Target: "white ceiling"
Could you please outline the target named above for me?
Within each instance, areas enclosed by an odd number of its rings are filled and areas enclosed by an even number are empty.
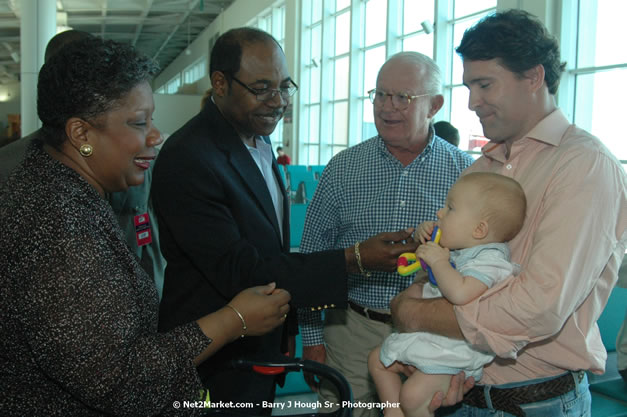
[[[147,55],[157,60],[163,70],[220,14],[234,0],[44,0],[57,2],[57,24],[61,26],[67,18],[65,25],[103,38],[131,44]],[[20,0],[0,0],[0,83],[4,84],[18,81],[20,70],[19,58],[20,52]]]

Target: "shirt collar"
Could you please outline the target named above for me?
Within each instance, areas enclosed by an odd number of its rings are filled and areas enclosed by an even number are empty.
[[[570,124],[562,111],[558,108],[549,114],[537,124],[521,139],[512,145],[512,150],[529,139],[541,142],[553,146],[558,146]],[[491,141],[482,147],[482,154],[493,159],[500,160],[505,151],[505,146],[501,143],[496,143]]]

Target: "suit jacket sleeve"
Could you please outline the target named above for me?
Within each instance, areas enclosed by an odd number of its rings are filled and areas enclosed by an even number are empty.
[[[160,227],[162,248],[168,263],[164,296],[169,287],[169,281],[176,281],[177,291],[193,293],[195,287],[200,288],[208,286],[220,296],[222,305],[243,289],[275,281],[278,287],[287,289],[291,293],[293,307],[345,306],[347,297],[345,261],[342,249],[308,254],[290,253],[283,247],[275,219],[273,223],[257,197],[267,191],[262,176],[247,150],[234,132],[223,126],[206,126],[207,113],[216,107],[207,105],[207,109],[166,142],[155,167],[152,192]],[[224,135],[228,140],[220,141],[219,135]],[[220,306],[215,304],[208,311]]]

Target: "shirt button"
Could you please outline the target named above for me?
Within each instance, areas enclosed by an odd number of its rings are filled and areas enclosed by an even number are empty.
[[[509,170],[513,169],[512,168],[512,165],[511,164],[507,164],[506,168]]]
[[[407,170],[406,172],[405,170],[402,174],[403,176],[407,176],[408,174]]]
[[[403,207],[405,206],[406,202],[404,201],[400,201],[400,206]]]

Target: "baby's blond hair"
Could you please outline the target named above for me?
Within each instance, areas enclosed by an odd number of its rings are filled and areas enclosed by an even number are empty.
[[[477,200],[482,218],[487,222],[494,238],[500,242],[507,242],[514,238],[520,231],[524,222],[526,211],[526,197],[520,184],[515,180],[500,174],[485,172],[473,172],[459,178],[457,183],[472,185],[476,190]]]

